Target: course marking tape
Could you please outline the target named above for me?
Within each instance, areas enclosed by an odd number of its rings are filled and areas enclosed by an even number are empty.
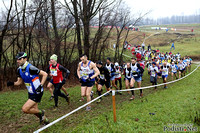
[[[111,91],[112,90],[108,91],[100,96],[83,105],[79,107],[65,115],[55,120],[47,125],[46,125],[43,127],[35,131],[34,132],[34,133],[38,133],[51,126],[63,119],[72,114],[85,107],[98,99],[102,97],[111,92]]]

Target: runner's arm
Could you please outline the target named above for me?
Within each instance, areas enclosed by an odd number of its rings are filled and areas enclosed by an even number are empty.
[[[141,64],[137,64],[138,69],[141,71],[142,74],[144,71],[144,69],[139,65]]]
[[[91,63],[91,66],[95,73],[94,75],[90,77],[92,79],[96,77],[100,74],[99,70],[94,63]]]
[[[66,76],[63,78],[67,79],[68,75],[69,77],[70,71],[61,65],[59,65],[59,69],[66,73]]]
[[[48,75],[45,71],[41,70],[40,71],[39,75],[42,76],[41,83],[42,87],[43,86],[46,80]]]
[[[110,74],[107,68],[105,67],[104,66],[105,75],[105,79],[108,80],[110,79]]]
[[[14,85],[17,86],[21,85],[23,83],[23,79],[20,77],[18,77],[16,82],[14,82]]]
[[[79,63],[77,70],[78,79],[79,78],[81,78],[80,73],[80,69],[81,63]]]

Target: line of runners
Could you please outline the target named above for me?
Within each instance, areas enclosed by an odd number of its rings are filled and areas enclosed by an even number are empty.
[[[124,82],[125,80],[126,89],[135,87],[136,82],[139,89],[141,87],[142,77],[146,65],[150,77],[150,81],[153,85],[157,85],[157,78],[162,78],[164,83],[167,82],[167,78],[170,73],[173,81],[174,74],[176,78],[180,77],[184,75],[186,71],[191,69],[191,58],[185,57],[182,59],[179,53],[175,55],[166,53],[167,54],[163,54],[159,52],[151,51],[147,51],[143,53],[144,60],[139,60],[135,58],[131,58],[131,61],[124,63],[121,67],[118,62],[112,63],[111,58],[107,58],[105,66],[104,66],[102,60],[95,63],[89,60],[85,54],[81,55],[80,59],[81,61],[78,65],[77,71],[77,75],[79,80],[81,84],[81,102],[86,96],[87,102],[91,101],[93,94],[92,88],[96,83],[97,93],[100,96],[102,92],[102,87],[105,85],[107,91],[108,91],[115,86],[116,90],[122,89],[122,73],[124,76]],[[69,105],[70,102],[69,95],[63,86],[65,84],[66,80],[70,73],[70,71],[58,63],[57,62],[57,55],[53,54],[50,58],[49,65],[46,72],[41,70],[30,64],[27,60],[27,54],[24,52],[19,52],[16,57],[19,67],[17,71],[17,75],[18,77],[16,82],[7,81],[7,86],[20,85],[24,82],[27,88],[28,92],[28,98],[27,102],[23,105],[22,110],[24,113],[36,115],[39,119],[41,124],[47,124],[50,122],[45,115],[45,110],[38,110],[38,104],[41,100],[43,93],[43,86],[46,80],[49,81],[47,87],[50,91],[51,95],[50,99],[54,99],[55,104],[55,108],[58,107],[58,96],[65,98]],[[131,95],[130,100],[135,99],[134,91],[131,91]],[[89,104],[86,108],[86,111],[90,111],[91,107]],[[143,97],[143,93],[141,88],[140,93],[140,97]],[[96,102],[100,103],[102,99],[100,99]],[[63,71],[66,74],[63,78]],[[39,80],[39,76],[42,76],[41,80]],[[61,92],[61,88],[65,93],[65,94]],[[163,88],[167,88],[166,84]],[[119,81],[119,87],[117,86]],[[54,85],[54,91],[52,90]],[[176,74],[179,73],[179,76]],[[121,95],[121,92],[118,93]]]

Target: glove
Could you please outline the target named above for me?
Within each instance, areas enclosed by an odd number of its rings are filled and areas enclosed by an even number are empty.
[[[81,77],[80,79],[79,77],[79,82],[82,83],[83,82]]]
[[[133,72],[132,75],[134,75],[139,74],[137,72]]]
[[[40,93],[43,86],[40,84],[36,90],[36,92]]]
[[[86,82],[90,82],[91,80],[90,76],[87,80],[86,78]]]
[[[62,84],[65,84],[66,80],[66,78],[64,78],[62,82]]]
[[[13,86],[14,84],[14,82],[8,81],[7,84],[7,86]]]
[[[47,77],[47,81],[50,81],[52,79],[49,77]]]
[[[156,69],[153,70],[156,72]]]

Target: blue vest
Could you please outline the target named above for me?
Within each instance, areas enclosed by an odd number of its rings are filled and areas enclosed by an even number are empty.
[[[31,65],[30,63],[29,63],[26,68],[25,72],[22,72],[22,69],[19,70],[21,78],[22,78],[27,88],[29,94],[39,94],[35,91],[36,89],[40,84],[39,76],[37,75],[31,75],[29,71],[29,69]],[[40,91],[43,91],[43,87],[42,90]]]

